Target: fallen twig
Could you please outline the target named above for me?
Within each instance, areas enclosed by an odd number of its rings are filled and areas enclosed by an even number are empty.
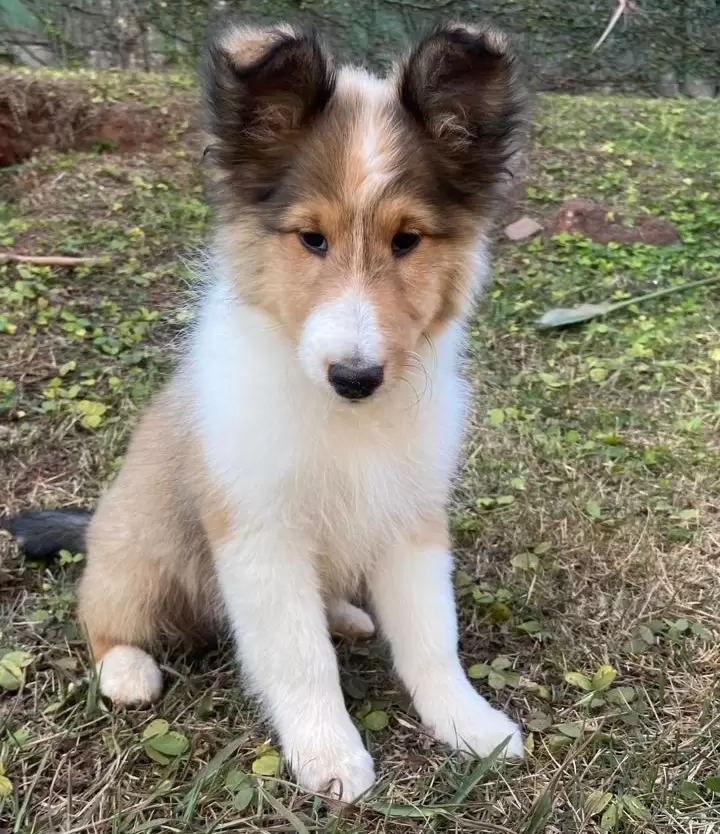
[[[106,261],[108,257],[84,257],[62,256],[48,256],[22,255],[14,253],[0,253],[0,264],[13,263],[25,263],[34,265],[51,266],[61,266],[70,267],[95,264],[101,263]]]
[[[602,45],[609,36],[622,16],[627,13],[631,4],[626,0],[617,0],[617,4],[606,28],[599,39],[594,46],[592,50],[594,52]]]

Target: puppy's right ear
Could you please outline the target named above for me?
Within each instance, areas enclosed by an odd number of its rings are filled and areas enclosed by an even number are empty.
[[[234,196],[244,202],[259,202],[270,196],[288,162],[299,136],[328,105],[335,89],[335,75],[330,57],[315,33],[297,31],[286,25],[264,29],[230,27],[211,39],[205,51],[202,72],[202,103],[203,125],[208,137],[208,157],[216,172],[216,181],[237,187]]]

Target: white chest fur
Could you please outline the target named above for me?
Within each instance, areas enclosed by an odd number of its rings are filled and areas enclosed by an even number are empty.
[[[240,304],[220,282],[205,299],[189,357],[195,415],[210,475],[226,494],[234,517],[250,529],[265,523],[281,524],[312,538],[319,554],[336,577],[357,578],[379,552],[445,501],[456,462],[467,392],[456,368],[461,329],[453,326],[427,354],[423,369],[409,369],[405,378],[370,401],[352,405],[315,386],[302,371],[294,349],[263,314]]]

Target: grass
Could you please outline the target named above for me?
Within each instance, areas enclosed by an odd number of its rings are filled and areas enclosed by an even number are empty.
[[[478,831],[490,834],[606,831],[711,834],[720,823],[720,376],[720,291],[713,285],[661,298],[574,329],[543,332],[533,322],[550,307],[609,300],[713,276],[720,260],[720,172],[717,161],[720,109],[716,103],[548,96],[538,101],[536,145],[523,209],[543,219],[571,195],[595,198],[627,215],[646,210],[675,222],[683,243],[671,248],[605,246],[566,236],[498,246],[494,283],[472,324],[469,371],[477,396],[453,509],[463,657],[481,692],[522,720],[530,754],[522,764],[462,763],[424,736],[378,645],[338,647],[347,700],[379,768],[379,788],[362,808],[342,811],[308,799],[288,783],[267,728],[240,690],[229,646],[200,656],[167,657],[168,692],[154,710],[112,711],[98,697],[85,645],[72,616],[78,556],[46,567],[23,564],[9,540],[0,540],[0,648],[0,728],[0,830],[15,832],[321,831],[356,832]],[[208,215],[202,199],[198,150],[186,138],[170,138],[166,146],[143,153],[41,154],[1,175],[0,246],[22,252],[112,256],[108,264],[70,271],[11,264],[0,268],[0,508],[5,513],[36,505],[91,505],[117,470],[132,425],[169,368],[189,312],[190,269],[182,260],[202,243]],[[163,82],[93,76],[82,81],[110,97],[137,97],[163,107]],[[190,95],[176,78],[170,96]]]

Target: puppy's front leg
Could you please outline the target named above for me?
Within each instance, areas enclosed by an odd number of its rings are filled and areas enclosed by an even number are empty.
[[[329,636],[325,612],[315,573],[312,544],[296,532],[259,530],[253,532],[241,531],[214,548],[219,580],[243,668],[255,692],[262,700],[279,735],[283,750],[300,785],[313,792],[326,794],[347,802],[355,799],[372,785],[374,776],[372,760],[346,710],[340,685],[336,656]]]
[[[505,740],[509,739],[505,752],[508,756],[523,756],[522,739],[517,725],[478,694],[466,677],[457,653],[458,631],[453,587],[451,579],[452,565],[444,520],[421,531],[412,539],[399,544],[379,562],[370,582],[370,589],[381,627],[389,640],[397,671],[410,693],[423,723],[430,728],[438,739],[454,747],[467,750],[482,756],[488,754]]]

